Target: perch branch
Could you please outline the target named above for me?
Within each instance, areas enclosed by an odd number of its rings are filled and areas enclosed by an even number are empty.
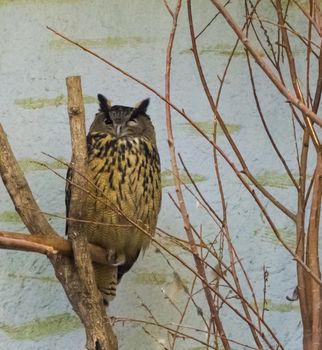
[[[88,349],[117,350],[117,340],[113,332],[110,321],[106,314],[101,294],[98,289],[96,283],[88,245],[85,233],[85,223],[77,221],[67,221],[67,232],[68,236],[71,240],[74,256],[75,265],[82,289],[77,312],[85,327],[87,337],[87,341],[86,345]],[[70,126],[72,149],[72,162],[73,172],[69,184],[70,188],[70,204],[68,210],[68,216],[75,218],[81,218],[85,209],[84,197],[84,193],[83,189],[87,188],[88,182],[82,174],[86,174],[87,160],[87,151],[84,107],[81,86],[81,80],[79,76],[66,77],[66,82],[68,94],[68,111]]]
[[[54,254],[60,254],[71,257],[73,256],[72,246],[70,241],[66,240],[61,237],[57,235],[42,235],[40,234],[30,235],[23,233],[12,232],[4,231],[0,231],[0,249],[8,249],[24,251],[34,252],[47,255]],[[98,246],[93,245],[89,243],[89,248],[92,260],[101,264],[107,264],[106,253],[104,249]]]

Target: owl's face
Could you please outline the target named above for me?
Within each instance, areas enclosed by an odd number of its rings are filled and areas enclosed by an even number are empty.
[[[99,132],[109,134],[116,138],[129,137],[145,137],[151,142],[155,143],[155,132],[151,121],[149,117],[146,113],[147,108],[149,103],[149,99],[143,100],[135,107],[130,107],[115,105],[111,106],[108,100],[102,95],[98,93],[98,98],[100,109],[95,118],[90,128],[90,133],[95,132]]]

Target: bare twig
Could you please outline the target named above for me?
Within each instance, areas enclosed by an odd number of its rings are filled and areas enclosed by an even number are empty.
[[[215,20],[218,16],[219,16],[220,12],[217,12],[214,16],[205,26],[195,37],[195,40],[197,40],[207,29]],[[224,3],[225,8],[229,3],[230,5],[231,0],[227,0],[225,4]]]
[[[266,122],[264,115],[261,108],[261,104],[260,104],[256,89],[254,77],[248,52],[247,53],[247,60],[249,71],[251,81],[252,89],[256,105],[259,115],[266,133],[270,141],[272,146],[283,165],[288,175],[296,189],[299,190],[299,186],[292,173],[279,149],[276,144]]]
[[[163,0],[163,2],[165,6],[172,18],[174,17],[174,14],[167,1],[168,0]]]

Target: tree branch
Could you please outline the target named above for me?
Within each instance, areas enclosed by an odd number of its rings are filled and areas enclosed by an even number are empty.
[[[72,257],[73,253],[71,242],[57,235],[42,235],[41,233],[33,235],[29,235],[24,233],[11,232],[5,231],[0,231],[0,248],[3,249],[17,250],[29,252],[34,252],[47,255],[54,254],[61,254],[65,256]],[[99,262],[97,263],[108,265],[106,257],[106,253],[104,249],[100,247],[95,245],[89,244],[89,249],[91,256],[92,261]]]
[[[77,220],[67,221],[67,232],[68,236],[71,240],[74,254],[74,259],[76,270],[82,286],[81,297],[78,303],[78,314],[84,324],[87,336],[87,349],[113,350],[117,349],[117,340],[113,332],[112,327],[105,311],[101,294],[98,289],[96,282],[85,231],[85,223]],[[68,216],[75,218],[79,218],[83,217],[83,213],[86,209],[86,202],[83,201],[84,193],[83,189],[87,189],[88,182],[85,176],[87,167],[87,151],[84,107],[81,86],[81,80],[79,76],[66,77],[66,82],[68,94],[68,112],[70,124],[72,151],[72,167],[71,180],[68,185],[70,190],[70,201],[68,211]]]

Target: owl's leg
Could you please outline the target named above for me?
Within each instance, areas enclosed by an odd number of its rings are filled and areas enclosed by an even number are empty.
[[[112,249],[108,249],[107,252],[106,257],[108,262],[110,266],[119,266],[124,264],[126,259],[124,254],[119,254],[115,252],[116,251]]]
[[[117,268],[113,267],[108,267],[105,265],[100,264],[96,263],[93,263],[93,266],[95,274],[96,281],[98,288],[102,294],[104,303],[106,306],[113,300],[116,295],[117,277]]]

